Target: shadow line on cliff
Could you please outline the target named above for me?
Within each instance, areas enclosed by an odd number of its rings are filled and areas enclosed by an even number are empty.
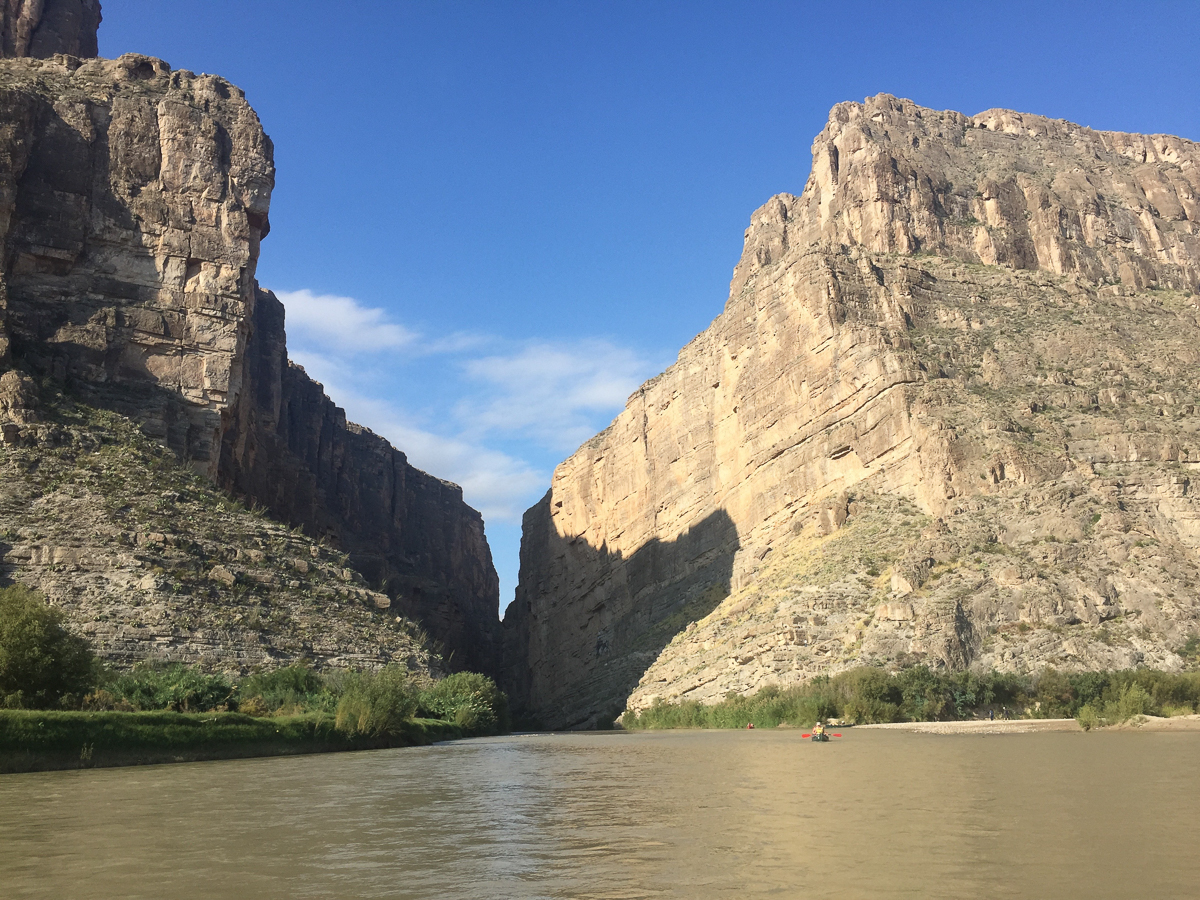
[[[6,588],[16,583],[13,573],[16,567],[7,560],[7,555],[13,548],[12,544],[4,541],[0,541],[0,588]]]
[[[504,681],[518,715],[528,725],[555,729],[610,727],[651,665],[678,634],[716,609],[730,595],[734,558],[741,546],[737,528],[727,512],[716,510],[670,541],[652,539],[628,557],[558,534],[549,515],[549,495],[525,515],[521,578],[514,604],[506,611]],[[550,579],[532,573],[533,541],[541,545],[536,552],[544,560],[556,561]],[[573,586],[587,584],[581,592]]]

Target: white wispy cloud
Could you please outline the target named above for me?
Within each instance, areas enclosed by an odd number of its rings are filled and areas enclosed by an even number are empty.
[[[467,502],[481,511],[488,521],[517,523],[523,511],[545,490],[553,464],[601,428],[622,407],[629,394],[655,370],[653,363],[634,351],[602,339],[514,342],[470,332],[431,337],[396,321],[385,309],[365,305],[353,298],[302,291],[276,291],[286,308],[289,354],[347,413],[348,417],[387,438],[419,468],[462,486]],[[446,402],[435,412],[408,407],[398,396],[413,398],[412,383],[424,378]]]
[[[639,383],[662,367],[638,352],[603,339],[511,341],[494,335],[468,332],[430,334],[402,322],[383,307],[373,307],[350,297],[301,291],[276,291],[285,306],[289,354],[353,420],[389,440],[419,469],[462,486],[465,501],[483,514],[501,583],[503,609],[512,597],[517,581],[521,515],[547,490],[553,466],[590,436],[604,427]]]
[[[554,450],[572,450],[597,431],[597,417],[620,410],[628,396],[654,371],[654,366],[640,354],[603,340],[594,339],[562,343],[534,342],[512,352],[467,360],[464,364],[465,373],[477,389],[461,399],[454,412],[469,432],[521,433]]]
[[[460,485],[468,502],[482,513],[486,521],[519,522],[524,511],[544,490],[549,481],[549,472],[536,469],[527,461],[503,452],[453,437],[447,437],[397,422],[384,424],[381,433],[406,454],[411,462],[419,468]]]
[[[404,326],[389,320],[386,310],[362,305],[353,298],[329,294],[315,294],[308,289],[296,291],[275,291],[276,295],[284,304],[286,311],[286,326],[289,336],[342,352],[374,352],[407,348],[416,343],[419,336]]]

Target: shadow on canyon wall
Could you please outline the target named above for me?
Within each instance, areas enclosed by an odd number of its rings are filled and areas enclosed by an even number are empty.
[[[462,503],[461,490],[408,465],[405,455],[371,432],[348,425],[343,413],[301,369],[288,365],[285,351],[273,372],[273,403],[259,407],[257,360],[247,364],[246,394],[233,409],[215,415],[169,389],[144,380],[88,381],[74,366],[89,357],[85,348],[59,344],[54,351],[69,360],[68,377],[61,383],[68,398],[85,406],[115,412],[137,423],[145,435],[165,444],[181,461],[206,467],[217,462],[215,487],[349,556],[349,566],[361,574],[366,585],[391,597],[390,615],[403,615],[418,622],[433,639],[450,668],[495,673],[499,658],[498,585],[479,514]],[[225,427],[224,436],[203,431],[212,419]],[[282,346],[282,310],[278,343]]]
[[[526,513],[523,529],[520,586],[504,620],[505,658],[501,677],[519,719],[527,725],[557,729],[607,727],[620,715],[641,678],[675,636],[714,610],[730,594],[734,559],[741,545],[736,526],[725,510],[714,511],[672,541],[651,540],[628,557],[558,534],[550,518],[550,494]]]

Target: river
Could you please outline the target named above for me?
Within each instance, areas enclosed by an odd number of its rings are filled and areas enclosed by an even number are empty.
[[[795,731],[624,733],[522,735],[392,751],[0,776],[0,897],[15,898],[463,898],[722,898],[821,896],[835,898],[1196,898],[1200,893],[1196,838],[1200,831],[1200,734],[1060,733],[1009,735],[933,735],[850,729],[829,744],[812,744]]]

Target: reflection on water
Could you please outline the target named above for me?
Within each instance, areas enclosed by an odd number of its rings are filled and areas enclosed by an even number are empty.
[[[307,897],[488,898],[794,897],[804,891],[837,898],[1194,898],[1200,895],[1194,840],[1200,828],[1200,735],[1119,733],[950,736],[851,730],[832,744],[811,744],[794,731],[531,735],[393,751],[0,777],[0,897],[239,898]]]

